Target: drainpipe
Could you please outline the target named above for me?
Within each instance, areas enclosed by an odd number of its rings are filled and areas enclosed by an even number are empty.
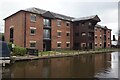
[[[24,47],[26,47],[26,13],[25,11],[24,23]]]

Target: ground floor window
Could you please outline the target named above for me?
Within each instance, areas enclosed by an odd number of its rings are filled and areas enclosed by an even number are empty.
[[[61,48],[61,42],[57,42],[57,48]]]
[[[66,42],[66,47],[69,48],[70,48],[70,42]]]
[[[35,48],[36,46],[36,41],[30,41],[30,46],[31,48]]]

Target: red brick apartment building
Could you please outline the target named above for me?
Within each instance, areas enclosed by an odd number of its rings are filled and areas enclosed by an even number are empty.
[[[30,8],[23,10],[21,10],[5,18],[5,41],[14,43],[15,44],[22,47],[34,49],[37,49],[41,51],[47,50],[66,49],[81,49],[86,47],[86,48],[90,49],[94,49],[94,28],[98,21],[99,22],[101,21],[97,15],[93,16],[78,18],[78,19],[60,14],[36,8],[32,7],[34,8]],[[107,42],[106,43],[107,45]]]
[[[111,46],[111,29],[109,29],[105,26],[97,25],[95,27],[95,34],[94,32],[95,36],[95,48],[110,48]]]

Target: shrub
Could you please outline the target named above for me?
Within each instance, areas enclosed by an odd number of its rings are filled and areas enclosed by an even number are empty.
[[[16,55],[20,56],[24,56],[25,55],[27,50],[25,50],[27,49],[22,47],[16,46],[15,46],[13,50],[13,54],[11,55],[18,56]]]
[[[12,43],[8,43],[8,47],[11,52],[12,50]]]

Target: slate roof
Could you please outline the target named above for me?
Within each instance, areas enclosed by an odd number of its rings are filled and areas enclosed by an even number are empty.
[[[5,18],[4,20],[14,15],[15,14],[16,14],[21,11],[25,11],[30,12],[37,14],[39,14],[45,16],[47,15],[53,18],[63,19],[64,20],[72,21],[75,22],[73,21],[87,20],[91,19],[95,20],[100,21],[99,17],[96,15],[89,16],[85,17],[77,18],[72,17],[60,14],[49,11],[43,10],[38,8],[32,7],[33,8],[29,8],[21,10]]]
[[[82,17],[71,20],[73,21],[77,21],[88,20],[93,19],[98,15],[91,15],[93,16]]]
[[[41,15],[47,12],[48,12],[48,11],[37,8],[33,7],[32,8],[28,8],[23,11],[26,11],[31,12],[39,14],[41,14]],[[60,14],[52,12],[49,11],[52,15],[56,18],[58,18],[66,20],[73,21],[71,20],[75,18],[68,16],[67,16]]]
[[[95,27],[103,28],[104,29],[108,29],[107,26],[102,26],[98,24],[96,24]],[[111,30],[110,28],[109,30]]]

